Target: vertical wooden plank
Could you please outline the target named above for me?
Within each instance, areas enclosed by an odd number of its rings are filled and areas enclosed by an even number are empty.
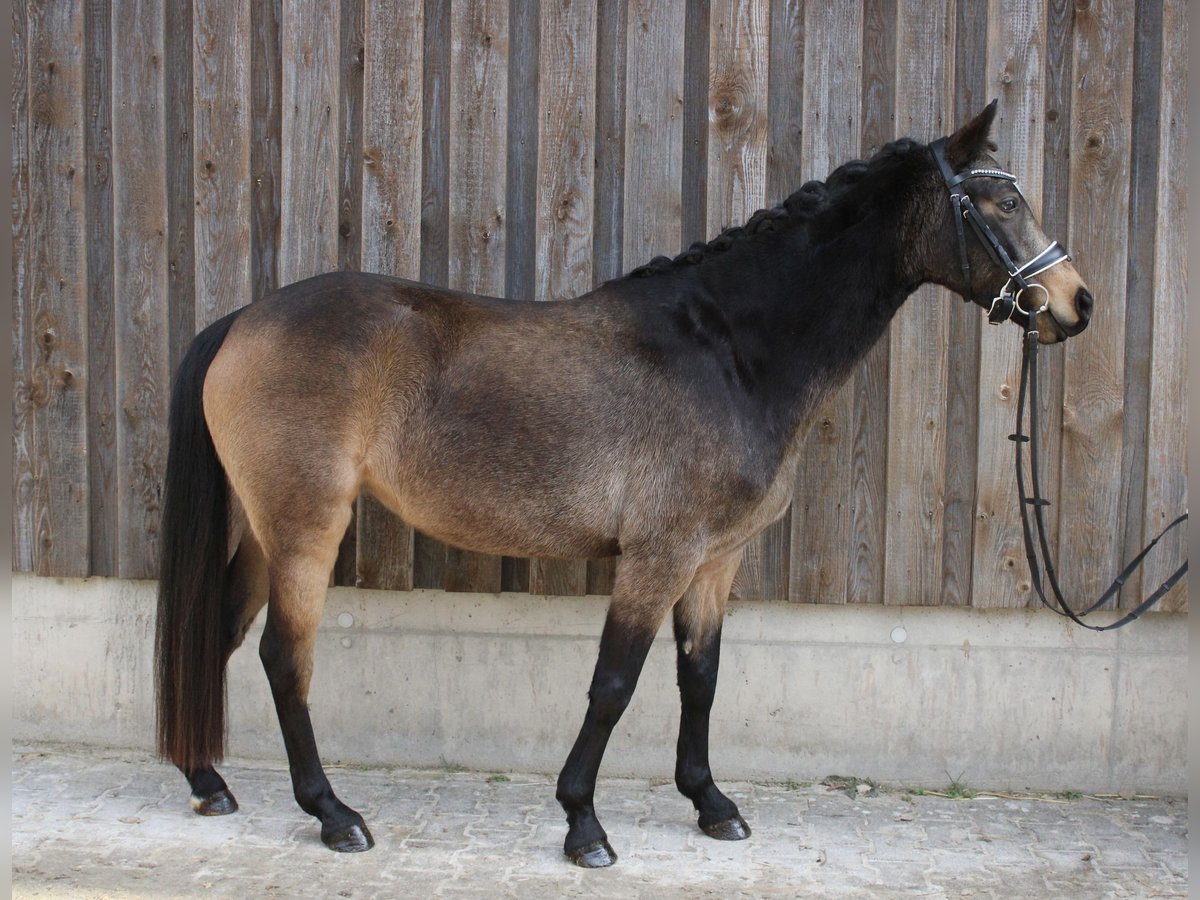
[[[788,593],[791,598],[810,602],[845,603],[849,570],[851,483],[851,457],[853,446],[855,384],[851,382],[836,390],[817,411],[803,446],[791,516],[791,567]],[[861,61],[863,28],[861,3],[841,1],[830,4],[812,3],[805,6],[805,51],[803,156],[807,176],[821,179],[843,162],[858,155],[860,144]]]
[[[539,135],[542,123],[538,117],[540,40],[540,0],[515,0],[509,7],[509,44],[522,50],[509,58],[507,76],[506,210],[508,224],[505,245],[505,297],[531,300],[536,295],[537,225],[536,221]],[[531,559],[507,557],[501,559],[501,589],[505,591],[530,591]]]
[[[87,382],[86,257],[83,103],[83,12],[74,5],[28,6],[29,145],[28,324],[26,334],[27,384],[17,392],[25,401],[26,452],[30,467],[29,512],[21,515],[31,533],[30,561],[36,574],[63,576],[85,575],[88,562]]]
[[[449,153],[450,129],[449,118],[451,37],[449,0],[424,0],[424,39],[421,242],[421,280],[436,285],[447,285],[449,265]],[[446,560],[446,546],[419,532],[414,532],[414,586],[425,588],[439,588],[443,585]]]
[[[402,8],[376,0],[367,0],[364,60],[362,160],[362,265],[365,270],[416,279],[420,273],[422,75],[424,18],[422,6],[414,4]],[[413,586],[413,531],[371,497],[362,496],[358,505],[357,584],[364,587],[410,591]]]
[[[594,284],[617,278],[624,270],[622,251],[625,152],[626,52],[627,4],[621,0],[599,0],[597,6],[595,100],[596,131],[594,196],[595,200],[593,258]]]
[[[884,603],[926,606],[940,602],[942,591],[942,545],[945,463],[945,424],[948,332],[947,305],[956,301],[944,290],[927,286],[912,295],[890,326],[887,487],[887,519]],[[952,92],[952,11],[947,0],[933,3],[898,0],[897,11],[896,131],[926,140],[949,130],[946,111]]]
[[[33,225],[31,217],[32,197],[32,171],[30,107],[31,80],[29,53],[30,26],[26,0],[18,0],[13,4],[12,43],[12,167],[11,171],[12,299],[13,323],[12,339],[13,377],[13,470],[12,565],[14,571],[31,572],[36,568],[35,464],[36,442],[33,427],[34,398],[33,365],[35,343],[32,334],[32,281]]]
[[[1079,260],[1086,261],[1088,283],[1104,309],[1093,317],[1084,340],[1066,342],[1060,516],[1063,525],[1059,534],[1060,581],[1068,600],[1096,597],[1119,568],[1124,526],[1121,520],[1126,260],[1129,244],[1127,215],[1112,213],[1129,209],[1131,81],[1126,75],[1132,67],[1133,9],[1122,4],[1099,2],[1075,9],[1074,90],[1072,101],[1070,247]]]
[[[681,162],[681,211],[682,247],[697,241],[706,241],[709,237],[707,209],[708,136],[709,128],[711,13],[711,0],[693,0],[686,5],[685,27],[683,35],[684,49],[683,114],[683,154]]]
[[[194,92],[193,121],[195,204],[195,323],[197,331],[248,302],[251,283],[250,96],[250,3],[246,0],[194,0],[193,88]]]
[[[769,0],[714,0],[710,12],[707,235],[711,237],[726,227],[744,222],[765,203],[768,120]],[[778,599],[786,595],[786,582],[772,577],[778,566],[778,544],[757,536],[747,547],[734,589],[738,599]]]
[[[596,285],[619,276],[623,270],[622,254],[625,147],[626,58],[627,4],[622,0],[600,0],[597,5],[596,54],[596,132],[594,192],[595,202],[593,238],[593,277]],[[588,561],[587,594],[610,594],[615,576],[616,557]]]
[[[1186,165],[1187,139],[1187,71],[1188,24],[1184,0],[1166,0],[1163,7],[1160,56],[1161,88],[1158,122],[1157,230],[1155,234],[1152,359],[1146,441],[1148,452],[1143,542],[1150,540],[1187,507],[1187,365],[1187,291],[1184,231],[1177,226],[1177,216],[1186,206],[1186,184],[1171,175]],[[1188,554],[1187,532],[1177,529],[1154,550],[1145,567],[1140,591],[1132,592],[1131,601],[1145,596],[1158,587]],[[1186,577],[1155,608],[1167,611],[1184,611],[1188,605]]]
[[[593,186],[595,135],[596,12],[593,6],[562,0],[547,0],[541,5],[537,119],[536,250],[536,300],[553,301],[572,298],[590,290],[593,278]],[[587,564],[583,561],[535,559],[530,562],[529,591],[534,594],[583,595],[587,588]]]
[[[715,0],[711,10],[707,230],[710,237],[726,227],[743,223],[764,203],[767,133],[767,63],[769,32],[769,5],[761,0]]]
[[[1043,0],[1046,4],[1045,85],[1045,104],[1043,160],[1042,222],[1044,233],[1071,248],[1069,227],[1071,186],[1070,169],[1073,152],[1071,118],[1073,82],[1074,0]],[[1065,353],[1061,350],[1040,355],[1039,388],[1042,398],[1039,410],[1042,444],[1041,465],[1042,489],[1046,496],[1055,500],[1045,511],[1049,545],[1056,548],[1061,509],[1059,477],[1061,470]],[[1090,277],[1089,263],[1075,253],[1076,265],[1086,281]],[[1029,605],[1041,608],[1040,600],[1031,595]]]
[[[976,504],[977,448],[979,438],[979,404],[981,317],[976,306],[951,302],[946,311],[948,317],[945,498],[943,518],[942,605],[965,606],[971,603]],[[960,2],[955,7],[954,74],[954,94],[947,130],[955,128],[977,114],[996,92],[991,90],[987,65],[989,16],[994,5],[987,2]]]
[[[281,145],[282,119],[281,0],[255,0],[251,5],[251,100],[252,114],[250,122],[252,207],[251,212],[251,275],[250,300],[258,299],[279,286],[278,255],[281,218]]]
[[[880,340],[859,365],[854,375],[854,412],[851,464],[849,551],[846,603],[882,603],[886,548],[886,497],[889,348],[889,339]],[[896,43],[896,0],[868,0],[863,9],[862,140],[863,154],[869,157],[895,137]]]
[[[339,99],[340,133],[339,152],[338,269],[360,271],[362,246],[360,226],[362,211],[364,68],[364,0],[340,0],[341,23],[340,32]],[[357,499],[352,505],[351,519],[341,543],[331,578],[334,585],[351,586],[357,581],[359,515]]]
[[[118,571],[116,441],[115,313],[113,287],[113,203],[111,177],[112,154],[111,73],[111,8],[108,0],[90,0],[84,5],[86,50],[85,81],[85,137],[88,255],[87,278],[88,300],[88,436],[90,575],[114,576]]]
[[[1121,514],[1130,527],[1125,527],[1121,558],[1130,559],[1143,547],[1141,523],[1145,509],[1148,450],[1146,440],[1149,424],[1154,317],[1151,312],[1156,292],[1155,269],[1160,104],[1162,81],[1163,5],[1157,2],[1136,5],[1132,79],[1134,102],[1130,127],[1129,248],[1126,268],[1122,480]],[[1118,606],[1135,605],[1141,593],[1143,570],[1138,570],[1126,583],[1118,597]]]
[[[168,338],[169,368],[174,374],[196,331],[195,296],[195,159],[193,145],[193,0],[179,0],[164,5],[164,101],[167,214],[167,261],[168,265],[167,298],[169,327]],[[114,66],[120,66],[120,59],[114,56]]]
[[[508,226],[505,202],[508,42],[508,2],[469,1],[451,6],[451,20],[449,269],[449,286],[476,293],[498,295],[504,293],[505,253]],[[445,589],[499,592],[501,588],[501,558],[448,547]]]
[[[281,238],[279,252],[279,283],[288,284],[338,267],[338,194],[339,124],[337,114],[339,87],[340,10],[337,0],[316,0],[310,3],[287,4],[283,9],[282,40]]]
[[[676,252],[681,242],[681,170],[683,87],[683,43],[676,37],[684,31],[685,4],[680,0],[661,2],[632,0],[627,13],[627,44],[624,218],[622,256],[624,269],[629,269],[657,255]]]
[[[166,169],[164,51],[164,17],[162,8],[139,0],[117,0],[113,4],[113,186],[114,208],[114,286],[117,309],[116,341],[118,421],[117,425],[118,525],[119,534],[118,575],[127,578],[148,578],[157,573],[161,481],[165,469],[167,409],[169,398]]]
[[[1011,326],[987,328],[980,341],[976,505],[971,605],[984,608],[1026,606],[1033,597],[1012,470],[1013,446],[1005,437],[1013,431],[1022,352]],[[1036,216],[1041,212],[1044,131],[1041,122],[1045,106],[1044,61],[1046,8],[1041,0],[1026,0],[1021,3],[989,4],[987,53],[988,93],[1001,99],[994,129],[1001,165],[1015,174]]]

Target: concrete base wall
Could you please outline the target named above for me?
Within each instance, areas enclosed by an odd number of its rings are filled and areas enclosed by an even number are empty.
[[[811,780],[836,773],[901,785],[939,787],[954,779],[990,789],[1186,792],[1187,716],[1187,623],[1184,615],[1152,615],[1118,632],[1095,635],[1042,611],[852,607],[737,603],[727,618],[711,740],[713,769],[719,779]],[[310,699],[315,729],[325,762],[459,765],[481,770],[558,771],[581,724],[607,600],[418,592],[402,594],[335,588],[329,594]],[[153,741],[152,657],[155,587],[151,582],[52,579],[13,577],[14,733],[17,740],[57,740],[150,749]],[[615,731],[601,773],[671,777],[678,715],[673,643],[666,627],[653,648],[633,702]],[[230,665],[230,754],[283,758],[283,748],[265,676],[256,656],[262,618]]]

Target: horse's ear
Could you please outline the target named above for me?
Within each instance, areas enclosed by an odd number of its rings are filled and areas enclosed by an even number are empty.
[[[989,133],[996,115],[998,99],[994,99],[977,115],[949,137],[946,147],[946,159],[955,170],[965,168],[986,150],[994,151],[998,148],[989,139]]]

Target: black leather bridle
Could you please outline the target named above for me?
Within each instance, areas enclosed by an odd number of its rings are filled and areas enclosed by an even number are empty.
[[[1016,446],[1016,476],[1023,537],[1033,587],[1043,605],[1054,612],[1092,631],[1105,631],[1129,624],[1168,593],[1189,569],[1186,559],[1154,592],[1124,617],[1105,626],[1087,624],[1081,619],[1113,598],[1162,537],[1188,519],[1186,511],[1169,524],[1125,567],[1099,599],[1081,613],[1073,611],[1062,595],[1050,553],[1043,512],[1051,502],[1041,497],[1038,461],[1037,399],[1036,394],[1039,335],[1036,326],[1036,314],[1047,310],[1047,304],[1025,308],[1020,305],[1021,294],[1034,288],[1041,289],[1048,303],[1048,293],[1042,285],[1028,280],[1071,257],[1057,240],[1026,263],[1017,266],[961,185],[970,178],[989,177],[1009,180],[1020,194],[1015,176],[1002,170],[987,168],[955,173],[945,158],[945,137],[929,145],[950,193],[959,244],[960,263],[969,295],[972,282],[963,220],[967,221],[994,261],[1006,269],[1010,277],[988,308],[988,322],[998,325],[1019,313],[1027,317],[1019,391],[1016,432],[1008,437]],[[1021,448],[1030,444],[1030,496],[1027,487]],[[1043,568],[1057,607],[1048,599],[1042,585]],[[1029,435],[1023,432],[1028,407]]]
[[[1070,259],[1070,254],[1055,240],[1034,257],[1021,264],[1016,264],[963,187],[969,179],[986,177],[1009,181],[1020,196],[1025,199],[1015,176],[1003,170],[992,168],[969,169],[957,174],[948,163],[945,152],[947,139],[943,138],[931,143],[930,149],[949,190],[959,247],[960,265],[968,294],[972,293],[972,279],[964,223],[968,223],[993,260],[1007,271],[1009,278],[993,299],[987,313],[990,324],[1001,324],[1019,312],[1028,317],[1031,323],[1038,313],[1048,309],[1045,303],[1027,308],[1020,306],[1021,295],[1027,291],[1040,290],[1048,302],[1048,293],[1042,285],[1028,280],[1056,265]]]

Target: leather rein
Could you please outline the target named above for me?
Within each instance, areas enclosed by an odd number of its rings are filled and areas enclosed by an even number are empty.
[[[1044,513],[1050,502],[1041,496],[1038,459],[1037,374],[1038,332],[1036,328],[1036,315],[1048,309],[1048,293],[1043,286],[1028,280],[1071,257],[1057,240],[1024,264],[1016,265],[962,186],[970,178],[985,177],[1009,180],[1020,195],[1021,191],[1014,175],[998,169],[972,169],[956,174],[945,158],[945,137],[929,146],[950,192],[959,243],[960,265],[970,294],[971,274],[963,222],[967,221],[991,257],[1009,273],[1009,279],[988,308],[988,322],[996,325],[1020,314],[1026,317],[1016,432],[1008,436],[1015,445],[1016,478],[1024,544],[1033,586],[1043,606],[1089,630],[1104,631],[1124,626],[1134,620],[1165,596],[1188,571],[1187,559],[1158,588],[1129,613],[1113,623],[1101,626],[1084,623],[1082,618],[1111,600],[1145,559],[1149,552],[1165,535],[1188,519],[1186,511],[1170,523],[1127,564],[1096,602],[1081,612],[1074,612],[1063,597],[1049,548]],[[1027,292],[1032,296],[1034,288],[1041,290],[1045,302],[1039,306],[1022,307],[1021,298]],[[1022,448],[1028,443],[1030,452],[1028,492]],[[1049,600],[1041,582],[1043,569],[1057,606]],[[1029,434],[1024,433],[1027,406]]]

